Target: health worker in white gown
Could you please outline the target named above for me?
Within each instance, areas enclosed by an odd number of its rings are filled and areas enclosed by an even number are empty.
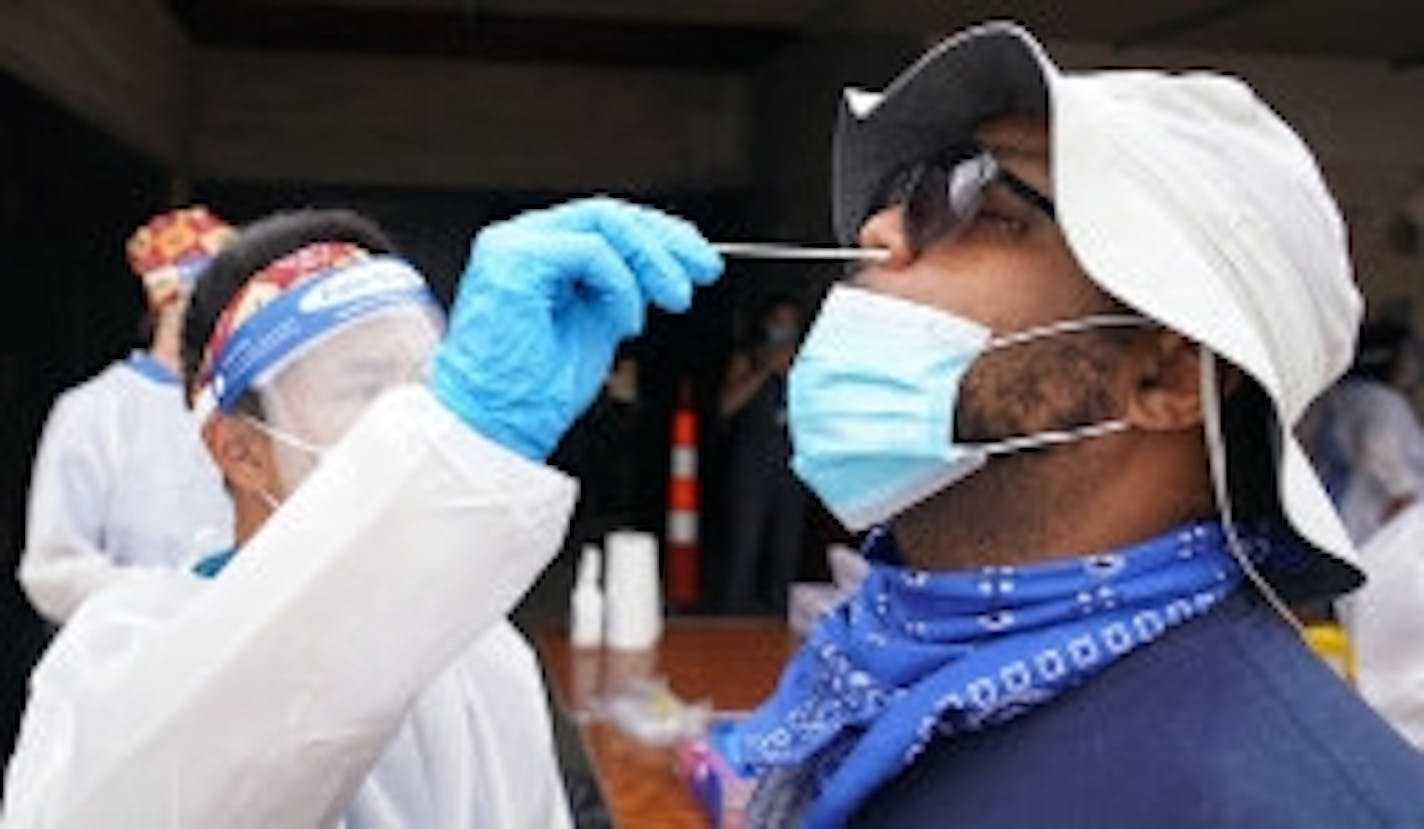
[[[190,207],[158,215],[134,233],[127,245],[129,263],[145,285],[152,343],[57,397],[47,419],[32,469],[25,545],[17,576],[33,606],[52,623],[61,624],[91,595],[137,569],[182,567],[205,547],[227,544],[231,536],[231,510],[218,472],[201,443],[185,403],[180,377],[180,328],[194,282],[211,257],[233,234],[232,228],[203,207]]]
[[[80,610],[35,673],[18,750],[9,765],[3,823],[8,827],[564,827],[571,821],[553,750],[544,693],[534,654],[503,617],[560,547],[577,485],[542,462],[563,432],[595,396],[618,341],[640,330],[649,303],[678,312],[721,271],[721,261],[691,225],[653,211],[600,198],[527,214],[480,233],[444,336],[423,280],[372,226],[349,213],[327,211],[280,215],[250,227],[212,264],[185,322],[185,356],[204,436],[233,493],[237,551],[218,551],[193,573],[162,573],[109,590]]]

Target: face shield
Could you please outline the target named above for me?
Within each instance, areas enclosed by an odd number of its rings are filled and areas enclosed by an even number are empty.
[[[274,455],[283,489],[289,493],[312,471],[322,452],[340,440],[353,423],[382,392],[395,386],[422,380],[431,355],[441,335],[438,311],[421,304],[405,304],[347,323],[277,367],[269,375],[255,382],[252,389],[262,412],[257,428],[273,439]]]
[[[288,494],[311,472],[323,451],[339,440],[376,396],[395,385],[420,380],[442,332],[442,316],[422,277],[405,262],[388,256],[373,257],[350,245],[321,244],[302,249],[253,277],[220,317],[207,351],[194,408],[201,423],[219,413],[243,419],[270,439],[280,486]]]

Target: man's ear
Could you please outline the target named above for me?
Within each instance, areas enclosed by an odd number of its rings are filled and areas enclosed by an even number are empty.
[[[202,438],[211,456],[230,488],[243,492],[270,491],[276,472],[269,439],[241,418],[216,413],[202,428]]]
[[[1130,390],[1125,420],[1136,429],[1144,431],[1176,431],[1197,428],[1202,422],[1200,383],[1200,346],[1178,333],[1168,330],[1158,330],[1145,335],[1132,352],[1128,363]],[[1223,380],[1228,386],[1240,379],[1238,375],[1224,375]]]

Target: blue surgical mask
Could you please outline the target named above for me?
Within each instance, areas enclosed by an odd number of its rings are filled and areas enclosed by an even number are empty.
[[[1100,315],[1059,322],[999,337],[977,322],[932,307],[846,285],[831,290],[789,374],[788,401],[793,452],[792,468],[846,527],[856,532],[891,517],[978,470],[992,456],[1118,432],[1129,427],[1119,419],[1067,430],[1018,436],[990,443],[960,443],[953,436],[959,386],[972,364],[986,352],[1060,334],[1101,327],[1151,325],[1146,319],[1131,315]]]

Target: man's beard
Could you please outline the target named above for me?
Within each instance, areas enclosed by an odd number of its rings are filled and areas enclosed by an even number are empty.
[[[992,563],[1019,564],[1054,548],[1056,530],[1065,506],[1086,481],[1099,480],[1106,460],[1092,449],[1096,440],[1048,449],[1024,451],[992,457],[984,468],[895,517],[894,528],[909,563],[929,569],[952,569]],[[1010,438],[1097,424],[1123,417],[1123,403],[1113,389],[1124,343],[1101,332],[1087,332],[990,353],[973,365],[960,390],[954,440],[961,443],[990,443]]]
[[[1122,416],[1122,407],[1112,387],[1123,345],[1106,332],[1085,332],[988,353],[971,367],[963,382],[956,412],[955,440],[964,443],[989,443],[1013,437],[1093,425]]]

